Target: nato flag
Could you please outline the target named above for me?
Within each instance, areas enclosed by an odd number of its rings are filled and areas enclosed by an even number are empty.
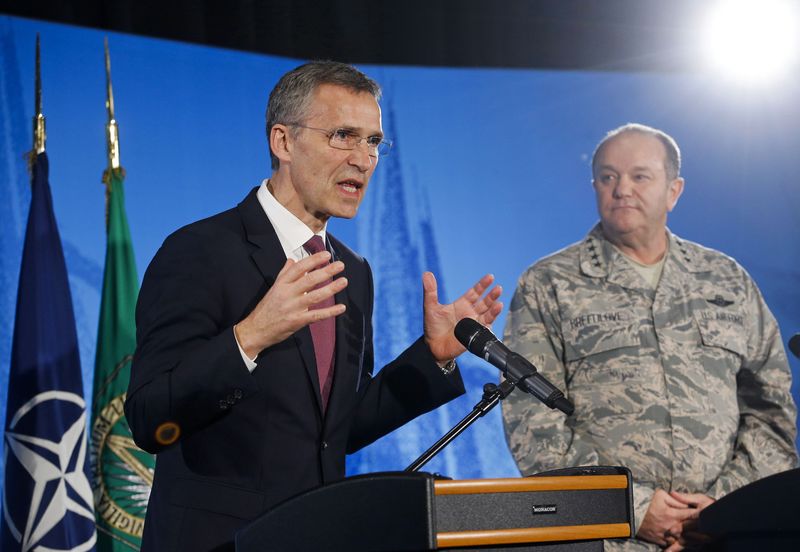
[[[4,552],[43,550],[75,552],[93,550],[96,540],[92,494],[87,472],[86,443],[86,407],[84,399],[74,315],[62,247],[54,216],[48,178],[48,162],[46,153],[36,155],[33,168],[32,196],[22,257],[11,358],[4,443],[5,480],[0,528],[0,548]]]

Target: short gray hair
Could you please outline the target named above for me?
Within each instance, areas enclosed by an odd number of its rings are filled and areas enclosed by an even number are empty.
[[[327,60],[308,62],[292,70],[282,76],[270,94],[266,115],[266,129],[268,142],[272,127],[276,124],[298,124],[306,117],[311,98],[319,86],[329,84],[344,87],[354,92],[366,92],[372,94],[376,100],[380,99],[381,91],[380,86],[372,79],[351,65]],[[271,165],[273,170],[278,168],[279,161],[270,148]]]
[[[610,131],[606,134],[596,147],[592,156],[592,174],[595,174],[597,159],[598,155],[606,144],[620,135],[634,132],[651,136],[656,138],[663,144],[665,151],[665,170],[669,180],[673,180],[679,177],[681,165],[681,153],[676,141],[668,134],[658,129],[645,125],[637,123],[629,123]]]

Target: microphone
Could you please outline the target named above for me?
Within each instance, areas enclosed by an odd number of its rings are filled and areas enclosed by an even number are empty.
[[[800,358],[800,333],[796,333],[795,335],[790,338],[788,344],[789,348],[795,357]]]
[[[522,356],[509,350],[493,333],[478,322],[469,318],[464,318],[456,324],[454,333],[459,342],[475,355],[480,357],[501,370],[507,379],[514,383],[523,390],[533,395],[552,409],[557,408],[569,416],[574,412],[574,405],[564,397],[563,393],[538,372],[535,366]]]

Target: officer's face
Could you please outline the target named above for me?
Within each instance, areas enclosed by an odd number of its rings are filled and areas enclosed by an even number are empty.
[[[350,151],[331,147],[328,135],[319,129],[329,130],[344,129],[364,137],[382,136],[381,113],[376,99],[369,92],[354,92],[344,87],[333,85],[321,85],[316,91],[308,110],[309,116],[300,123],[308,128],[295,127],[287,136],[287,150],[286,159],[281,159],[281,167],[287,169],[292,185],[292,196],[285,206],[315,231],[330,217],[351,218],[355,216],[376,166],[378,159],[369,155],[368,149],[363,142]]]
[[[593,182],[596,195],[598,210],[606,236],[613,242],[643,242],[665,230],[667,214],[675,206],[683,188],[682,178],[669,179],[665,168],[666,152],[664,146],[656,137],[638,132],[626,132],[608,141],[598,154]]]

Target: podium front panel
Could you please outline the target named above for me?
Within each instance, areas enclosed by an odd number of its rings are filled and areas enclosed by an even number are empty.
[[[630,482],[628,473],[617,475],[583,475],[484,480],[438,481],[434,483],[435,525],[438,548],[459,548],[470,546],[555,542],[630,537],[632,528]]]

